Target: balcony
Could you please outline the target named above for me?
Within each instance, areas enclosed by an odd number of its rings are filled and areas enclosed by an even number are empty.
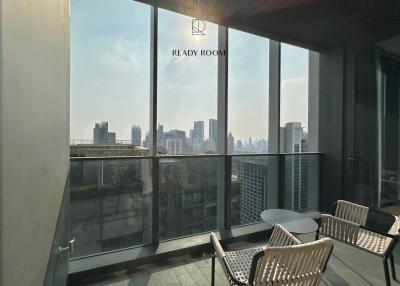
[[[210,285],[210,278],[211,260],[208,253],[203,253],[199,252],[194,255],[186,255],[164,260],[161,262],[148,264],[130,268],[131,269],[110,275],[99,275],[81,280],[84,285],[98,286],[101,285],[135,285],[140,286],[145,285],[149,286],[170,285]],[[326,286],[338,285],[343,286],[383,286],[385,285],[381,259],[339,242],[335,242],[334,248],[334,252],[330,259],[328,268],[323,278],[321,285]],[[249,247],[262,245],[265,241],[265,237],[261,236],[259,238],[230,244],[228,246],[229,250],[237,250]],[[229,285],[226,281],[225,277],[219,264],[217,263],[216,285]],[[309,235],[302,235],[298,237],[304,242],[313,240],[313,236]]]
[[[239,240],[247,236],[261,233],[265,234],[271,228],[261,221],[260,214],[263,210],[270,208],[284,208],[311,213],[319,209],[320,169],[322,153],[299,153],[297,154],[212,155],[137,157],[71,158],[70,173],[70,232],[76,239],[75,249],[70,263],[72,274],[97,268],[159,259],[160,255],[176,255],[185,251],[189,253],[196,249],[204,248],[208,243],[208,235],[210,231],[218,231],[229,240]]]
[[[259,220],[261,210],[276,208],[295,210],[313,218],[330,211],[333,203],[341,199],[368,206],[376,215],[373,226],[385,229],[385,216],[393,220],[400,212],[400,1],[328,1],[316,0],[254,1],[42,0],[30,1],[0,0],[0,286],[109,285],[113,284],[154,285],[207,285],[209,277],[209,233],[213,231],[219,235],[224,246],[234,249],[263,244],[271,232],[271,226]],[[337,242],[322,285],[384,285],[383,267],[379,258]],[[377,252],[391,245],[392,240],[378,238]],[[393,252],[396,268],[400,262],[398,248]],[[224,283],[219,269],[218,284]],[[300,236],[306,242],[313,236]]]

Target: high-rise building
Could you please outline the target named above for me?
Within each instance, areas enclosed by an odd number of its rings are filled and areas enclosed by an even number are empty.
[[[302,152],[306,151],[304,147],[303,145],[302,147],[302,138],[304,138],[303,132],[303,128],[300,122],[288,122],[290,123],[286,123],[285,127],[281,127],[280,130],[280,148],[281,152],[286,153],[295,153]]]
[[[204,121],[195,121],[194,124],[194,135],[193,133],[194,140],[194,144],[202,144],[204,140]]]
[[[115,144],[116,142],[116,133],[114,132],[108,132],[108,123],[107,121],[103,121],[100,123],[95,123],[95,127],[93,130],[93,143],[96,144]]]
[[[265,208],[266,197],[268,190],[268,161],[265,159],[242,159],[236,161],[236,165],[235,167],[238,180],[240,184],[240,224],[254,223],[260,220],[260,214]]]
[[[157,145],[160,147],[165,147],[165,140],[164,125],[158,124],[157,133]]]
[[[184,145],[185,145],[181,138],[168,138],[166,141],[166,147],[169,155],[174,155],[184,154]]]
[[[141,130],[140,126],[136,125],[134,125],[131,129],[131,144],[133,145],[140,146],[141,144]]]
[[[177,130],[171,130],[165,133],[166,148],[168,152],[168,154],[183,154],[187,152],[186,139],[186,135],[185,131]]]
[[[146,132],[145,139],[143,141],[143,147],[148,148],[150,148],[150,133],[148,132]]]
[[[217,119],[209,119],[209,140],[215,144],[217,143]]]
[[[189,132],[190,135],[189,136],[190,139],[193,143],[194,139],[194,129],[190,129]]]
[[[309,167],[307,158],[299,156],[287,156],[285,160],[285,168],[286,172],[285,181],[285,207],[289,208],[296,211],[305,211],[309,209],[309,205],[312,204],[313,198],[310,198],[308,192],[309,174],[308,169]],[[303,130],[303,128],[300,122],[288,122],[285,126],[280,128],[280,152],[285,153],[299,153],[308,151],[307,134]]]
[[[227,148],[228,154],[233,154],[234,152],[234,138],[231,132],[229,132],[228,137]]]
[[[256,145],[257,151],[266,152],[267,150],[267,141],[263,139],[261,139],[257,141]]]
[[[239,150],[239,151],[243,149],[243,145],[242,140],[237,140],[237,150]]]

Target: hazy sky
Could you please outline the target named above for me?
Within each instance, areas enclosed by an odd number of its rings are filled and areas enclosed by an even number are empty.
[[[117,132],[117,139],[130,139],[130,127],[135,124],[142,126],[142,138],[148,129],[149,123],[150,69],[150,6],[129,0],[71,0],[71,139],[92,139],[94,122],[108,121],[110,131]],[[188,132],[193,126],[193,121],[200,120],[205,121],[205,137],[208,137],[208,118],[217,118],[217,57],[173,57],[172,49],[217,49],[217,25],[207,23],[205,36],[193,36],[191,32],[192,18],[159,9],[158,83],[158,121],[168,130],[177,128]],[[268,125],[268,39],[229,29],[229,70],[228,127],[236,139],[249,137],[266,138]],[[308,50],[282,44],[282,55],[281,125],[289,121],[299,121],[307,126],[308,60]]]

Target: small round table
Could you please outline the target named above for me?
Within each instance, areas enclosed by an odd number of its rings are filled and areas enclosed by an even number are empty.
[[[318,228],[318,224],[312,219],[300,213],[294,211],[282,209],[269,209],[262,212],[260,216],[263,221],[273,226],[276,224],[279,224],[286,228],[290,232],[296,234],[303,234],[315,232]]]

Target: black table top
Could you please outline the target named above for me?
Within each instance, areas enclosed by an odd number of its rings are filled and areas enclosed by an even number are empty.
[[[286,228],[289,232],[298,234],[302,234],[315,232],[318,228],[317,223],[312,219],[300,213],[294,211],[282,209],[269,209],[262,212],[260,216],[263,221],[273,226],[276,224],[279,224]]]

